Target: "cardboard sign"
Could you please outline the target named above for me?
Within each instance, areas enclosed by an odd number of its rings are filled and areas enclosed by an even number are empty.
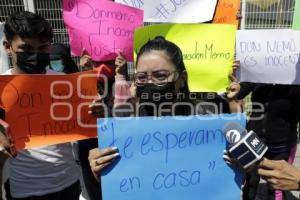
[[[191,92],[224,92],[229,84],[228,76],[232,69],[234,55],[235,37],[236,28],[234,25],[220,24],[161,24],[157,25],[153,25],[138,29],[135,33],[135,40],[134,47],[136,52],[150,39],[154,39],[155,37],[160,35],[178,45],[182,52],[185,66],[188,74],[188,84]]]
[[[99,146],[102,148],[110,146],[117,146],[121,157],[115,161],[102,172],[101,180],[102,194],[103,200],[117,199],[128,200],[151,200],[155,199],[166,200],[181,200],[186,199],[190,200],[207,199],[211,200],[230,199],[240,199],[240,185],[241,177],[232,170],[225,162],[222,158],[226,143],[226,141],[221,130],[227,122],[236,122],[245,126],[245,117],[243,114],[237,115],[232,115],[199,116],[179,117],[163,117],[159,118],[145,117],[130,119],[126,118],[121,120],[115,119],[98,119],[99,128],[98,129]],[[220,183],[223,183],[220,188]]]
[[[71,48],[73,54],[79,56],[85,48],[94,61],[101,61],[114,60],[118,51],[121,51],[126,57],[128,61],[133,61],[133,40],[134,30],[138,27],[143,26],[143,11],[138,9],[114,3],[114,2],[100,0],[64,0],[63,9],[64,7],[64,21],[68,30]]]
[[[137,8],[144,9],[144,14],[145,22],[160,22],[181,23],[195,23],[204,22],[212,20],[216,6],[218,0],[147,0],[149,1],[143,0],[116,0],[116,2],[120,3]]]
[[[0,75],[0,82],[1,106],[5,111],[5,121],[11,126],[11,132],[16,148],[19,150],[26,148],[30,148],[84,139],[96,136],[96,119],[88,114],[88,106],[97,96],[96,80],[95,76],[88,73],[78,73],[70,75]]]
[[[241,82],[266,83],[289,84],[300,84],[300,35],[300,31],[290,30],[275,30],[248,30],[246,31],[242,30],[237,32],[236,52],[237,60],[240,60],[241,64],[238,75]]]
[[[215,15],[213,21],[213,23],[222,24],[233,24],[237,26],[238,28],[239,22],[238,18],[237,20],[237,15],[240,9],[240,0],[219,0],[218,3]]]

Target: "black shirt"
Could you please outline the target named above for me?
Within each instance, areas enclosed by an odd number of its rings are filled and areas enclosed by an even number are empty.
[[[297,124],[300,118],[300,86],[288,85],[275,85],[267,84],[245,83],[241,83],[241,90],[238,98],[242,99],[252,91],[251,101],[255,103],[252,105],[252,109],[258,109],[262,107],[264,108],[264,112],[252,112],[249,120],[247,124],[247,129],[255,132],[264,140],[271,150],[278,151],[284,151],[285,149],[289,149],[292,145],[296,144],[297,138]],[[257,118],[261,115],[261,119]]]

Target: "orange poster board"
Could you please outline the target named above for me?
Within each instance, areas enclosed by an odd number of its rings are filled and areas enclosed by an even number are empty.
[[[88,105],[97,97],[97,83],[95,75],[90,72],[86,73],[78,73],[70,75],[0,75],[0,91],[1,97],[0,105],[5,111],[5,121],[10,125],[11,135],[15,146],[17,150],[62,143],[89,138],[96,137],[96,119],[92,116],[88,114]]]
[[[237,15],[240,9],[240,0],[219,0],[217,6],[215,14],[213,19],[213,23],[226,24],[233,24],[237,26],[238,28],[239,22],[238,18],[237,20]]]

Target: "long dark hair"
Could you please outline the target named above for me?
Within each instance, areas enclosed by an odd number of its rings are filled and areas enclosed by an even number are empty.
[[[175,44],[172,42],[167,40],[162,36],[156,36],[154,39],[150,40],[145,44],[142,46],[137,55],[136,63],[136,67],[139,60],[140,56],[144,54],[153,50],[165,51],[166,53],[169,57],[172,63],[176,66],[178,73],[183,73],[186,69],[183,61],[183,57],[181,49]],[[180,92],[184,93],[186,97],[189,93],[189,90],[187,80],[186,80],[183,88],[180,89]]]

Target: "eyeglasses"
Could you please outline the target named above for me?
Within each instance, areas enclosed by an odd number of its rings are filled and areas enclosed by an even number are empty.
[[[167,70],[160,70],[158,71],[153,71],[151,75],[148,75],[147,72],[139,72],[134,74],[134,76],[135,82],[137,86],[145,85],[148,81],[149,80],[151,80],[155,85],[162,86],[167,84],[169,76],[177,71],[170,72]]]

